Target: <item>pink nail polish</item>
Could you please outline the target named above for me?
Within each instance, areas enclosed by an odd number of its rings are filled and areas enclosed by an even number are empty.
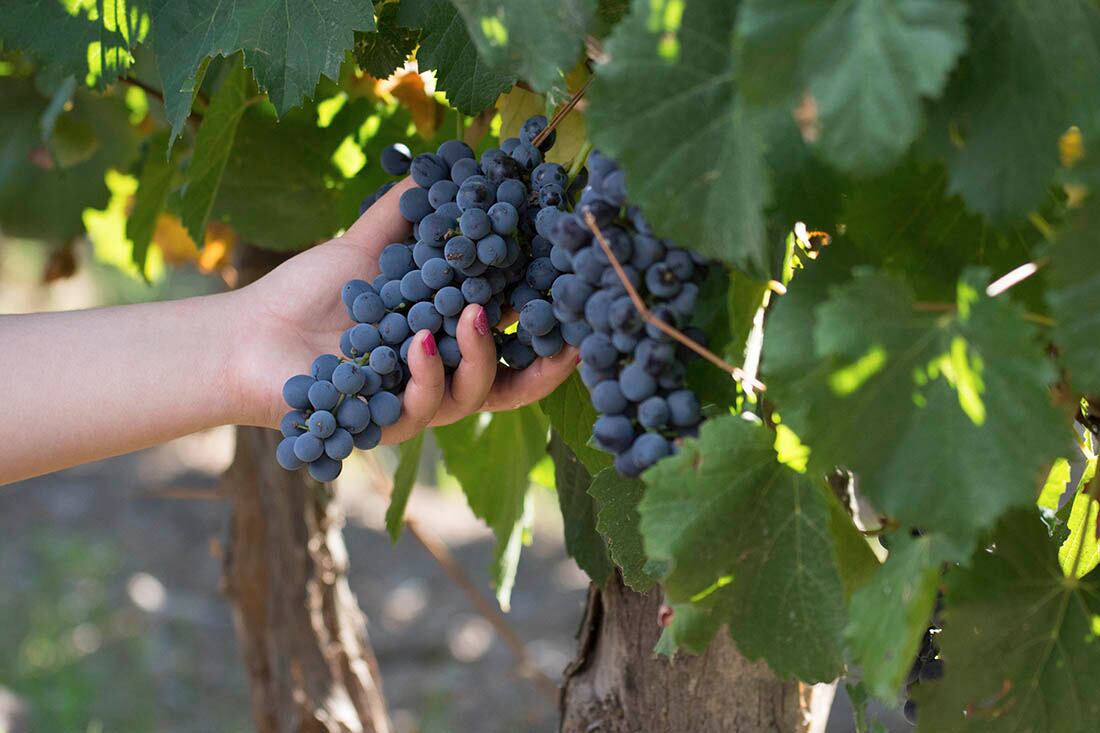
[[[581,360],[581,356],[578,354],[575,358],[575,364],[580,364]]]
[[[433,334],[429,332],[422,341],[422,347],[426,355],[430,357],[436,356],[437,350],[436,342]]]
[[[481,307],[475,319],[474,325],[476,330],[481,336],[485,336],[489,335],[489,324],[487,314],[485,308]]]

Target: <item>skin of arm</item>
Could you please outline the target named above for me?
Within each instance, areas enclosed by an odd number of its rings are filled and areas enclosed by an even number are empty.
[[[203,429],[229,423],[276,428],[284,410],[281,386],[291,375],[306,372],[316,355],[336,352],[340,333],[350,325],[338,292],[343,282],[356,276],[370,281],[378,273],[377,256],[388,243],[405,239],[409,225],[398,215],[398,196],[413,183],[404,180],[367,211],[344,235],[295,256],[252,285],[233,292],[174,301],[59,313],[0,316],[0,372],[8,377],[0,385],[0,402],[6,405],[9,418],[0,424],[0,484],[155,445]],[[511,372],[498,365],[494,341],[482,308],[471,304],[462,312],[457,336],[463,356],[462,364],[446,379],[432,333],[420,331],[408,353],[412,376],[404,394],[402,420],[383,431],[383,443],[399,443],[431,425],[447,424],[479,410],[511,409],[547,396],[576,367],[577,350],[569,346],[554,358],[540,359],[523,372]]]

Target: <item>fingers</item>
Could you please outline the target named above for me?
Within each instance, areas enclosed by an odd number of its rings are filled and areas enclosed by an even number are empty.
[[[417,332],[408,352],[408,362],[411,374],[402,399],[402,414],[398,422],[384,429],[381,442],[389,444],[401,442],[416,435],[426,427],[438,411],[444,395],[444,371],[435,339],[431,332],[425,329]]]
[[[548,395],[570,375],[579,360],[579,352],[575,347],[567,346],[554,357],[537,359],[531,366],[521,371],[515,371],[503,366],[498,369],[496,379],[490,392],[481,409],[487,411],[500,411],[514,409],[534,402]]]
[[[409,176],[397,183],[354,222],[344,234],[336,241],[344,241],[363,249],[365,262],[369,264],[368,275],[372,278],[378,273],[377,258],[387,244],[404,241],[410,230],[410,223],[401,216],[399,204],[401,194],[417,185]]]
[[[477,305],[468,305],[461,314],[456,333],[462,359],[451,378],[450,390],[432,424],[437,425],[449,424],[479,410],[489,393],[494,381],[498,359],[495,343],[484,307]]]

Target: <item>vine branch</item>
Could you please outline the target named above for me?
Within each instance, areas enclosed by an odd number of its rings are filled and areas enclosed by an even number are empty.
[[[645,304],[638,292],[630,282],[617,258],[612,251],[594,217],[589,211],[584,214],[586,222],[605,254],[635,307],[644,320],[704,358],[736,379],[758,391],[765,391],[767,386],[758,380],[748,377],[742,369],[730,364],[679,330],[654,316]]]

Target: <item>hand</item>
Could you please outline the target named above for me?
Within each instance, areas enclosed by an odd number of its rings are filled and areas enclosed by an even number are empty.
[[[337,353],[340,334],[351,325],[338,293],[344,282],[355,277],[370,281],[379,274],[378,258],[385,245],[406,239],[410,226],[399,214],[398,202],[401,193],[416,184],[407,179],[399,183],[362,215],[343,236],[302,252],[237,294],[245,322],[241,329],[245,342],[239,346],[235,369],[241,401],[240,423],[276,427],[287,408],[280,395],[284,381],[294,374],[307,372],[314,358],[323,353]],[[383,443],[398,443],[415,435],[429,425],[447,425],[475,412],[515,409],[547,396],[573,371],[579,357],[576,348],[567,346],[553,358],[540,358],[524,371],[514,371],[498,363],[494,339],[483,307],[471,304],[462,311],[456,335],[463,357],[460,365],[446,378],[433,335],[427,329],[417,333],[409,350],[410,379],[404,393],[402,419],[383,431]]]

